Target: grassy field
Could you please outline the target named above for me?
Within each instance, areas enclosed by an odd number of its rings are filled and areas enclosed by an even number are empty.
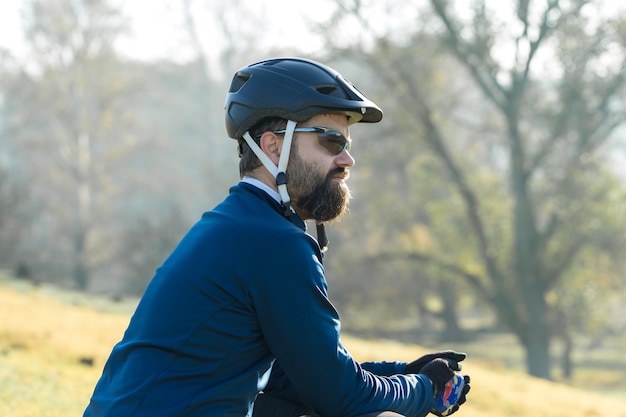
[[[34,288],[28,285],[0,280],[0,417],[57,417],[81,416],[111,348],[120,338],[128,322],[133,303],[113,303],[102,299],[41,287]],[[468,402],[457,415],[461,417],[488,417],[492,416],[525,417],[591,417],[609,415],[619,417],[626,417],[626,401],[528,377],[520,372],[512,372],[482,361],[472,362],[471,357],[463,367],[466,372],[472,375],[472,390]],[[345,336],[344,342],[358,360],[410,360],[427,351],[422,347],[386,341],[367,341]]]

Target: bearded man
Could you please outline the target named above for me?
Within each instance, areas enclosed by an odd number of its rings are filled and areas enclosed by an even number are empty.
[[[456,374],[465,355],[454,351],[436,352],[410,362],[379,362],[357,363],[340,341],[340,318],[328,296],[322,253],[325,245],[323,224],[344,215],[350,196],[346,181],[355,162],[350,153],[350,125],[357,122],[374,123],[382,120],[382,111],[336,71],[317,62],[296,58],[277,58],[253,64],[235,73],[225,102],[227,135],[238,141],[241,182],[231,188],[228,197],[195,224],[155,274],[137,308],[122,340],[113,348],[84,416],[286,417],[308,416],[425,416],[429,411],[438,412],[437,403]],[[445,411],[445,416],[457,410],[469,388],[469,377],[465,376],[461,395]],[[306,219],[317,223],[319,242],[306,232]]]

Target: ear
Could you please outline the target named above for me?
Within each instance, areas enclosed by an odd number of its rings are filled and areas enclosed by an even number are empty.
[[[279,161],[282,145],[284,138],[270,131],[266,131],[268,132],[263,133],[260,139],[260,143],[259,144],[261,149],[272,161],[277,166]]]

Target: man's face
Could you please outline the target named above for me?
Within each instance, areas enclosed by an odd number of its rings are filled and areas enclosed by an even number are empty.
[[[326,222],[337,219],[345,213],[351,196],[346,181],[349,175],[348,168],[354,165],[355,161],[346,149],[335,155],[320,144],[316,133],[297,132],[287,169],[288,181],[287,185],[294,209],[304,219],[312,219],[318,222]],[[344,134],[349,139],[349,133],[348,124],[345,116],[339,115],[318,115],[297,127],[307,127],[318,126],[333,129]]]

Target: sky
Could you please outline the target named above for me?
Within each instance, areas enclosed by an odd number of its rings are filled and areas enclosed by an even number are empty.
[[[5,1],[0,1],[0,47],[7,48],[15,47],[15,45],[19,43],[21,35],[19,12],[19,1],[3,0]]]
[[[181,34],[180,27],[181,15],[172,9],[172,5],[179,3],[175,0],[112,0],[113,3],[122,4],[126,15],[131,17],[132,33],[120,42],[120,51],[136,59],[151,59],[167,57],[184,59],[185,50],[180,47]],[[286,46],[293,45],[313,49],[317,46],[303,21],[303,17],[306,13],[307,19],[325,19],[328,7],[305,8],[304,3],[287,0],[239,0],[245,7],[238,7],[246,16],[255,15],[259,21],[269,23],[262,27],[263,37],[268,42],[276,41]],[[0,47],[9,49],[18,56],[23,56],[24,52],[20,13],[23,0],[0,0]],[[215,17],[210,15],[200,7],[195,8],[200,35],[205,39],[214,39],[215,33],[211,33],[211,28],[216,26]],[[324,0],[316,0],[316,5],[322,7]],[[196,0],[199,6],[208,2],[201,0]],[[231,18],[238,17],[231,13]]]
[[[126,47],[131,48],[133,56],[141,58],[158,55],[160,51],[166,51],[170,54],[179,49],[180,45],[172,34],[177,32],[180,27],[181,14],[172,10],[172,4],[177,4],[177,1],[165,2],[161,0],[151,1],[152,7],[146,7],[147,2],[143,0],[125,0],[126,14],[132,17],[135,36],[127,41]],[[264,39],[273,39],[277,42],[288,44],[306,43],[311,37],[307,35],[307,29],[303,22],[303,14],[308,8],[301,7],[304,3],[289,0],[238,0],[242,5],[236,4],[237,14],[232,9],[229,14],[231,19],[239,18],[236,24],[246,24],[251,16],[258,16],[259,21],[268,23],[259,27]],[[220,34],[216,32],[220,23],[215,21],[216,16],[211,16],[206,7],[207,1],[196,0],[194,9],[198,30],[202,39],[216,39]],[[290,36],[283,36],[288,32]]]
[[[325,48],[319,37],[312,33],[308,22],[327,22],[336,6],[336,0],[299,1],[293,0],[193,0],[193,10],[201,40],[207,44],[205,50],[209,54],[218,52],[223,36],[221,17],[206,9],[216,10],[221,5],[227,5],[226,21],[228,29],[234,32],[252,34],[256,46],[260,51],[277,45],[310,54]],[[182,13],[175,9],[183,0],[108,0],[113,4],[121,5],[124,15],[131,19],[132,34],[118,42],[118,51],[132,58],[149,60],[163,58],[174,60],[184,60],[191,52],[183,46],[188,41],[182,28]],[[367,0],[368,28],[355,21],[344,21],[336,28],[340,42],[348,43],[358,38],[368,37],[374,31],[392,27],[394,33],[403,33],[402,28],[414,25],[416,2],[394,2],[394,16],[389,23],[386,2]],[[22,38],[20,10],[26,0],[0,0],[0,47],[8,48],[17,56],[22,58],[27,55]]]

